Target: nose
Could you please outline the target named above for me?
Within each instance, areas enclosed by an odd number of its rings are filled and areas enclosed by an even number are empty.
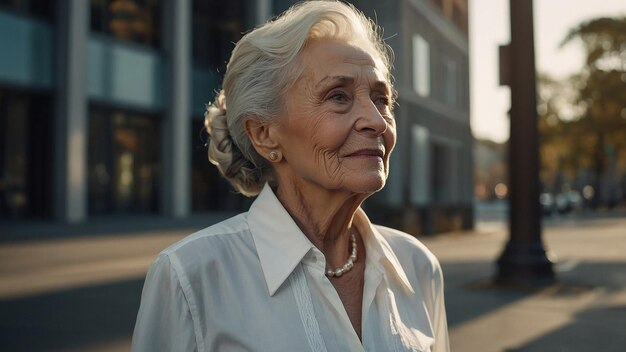
[[[360,100],[357,106],[357,110],[356,112],[358,117],[355,125],[355,129],[360,132],[370,134],[374,136],[380,136],[388,129],[388,123],[374,102],[368,97]]]

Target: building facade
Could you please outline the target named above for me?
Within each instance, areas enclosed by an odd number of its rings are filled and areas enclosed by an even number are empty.
[[[433,233],[473,227],[472,141],[469,114],[469,74],[468,5],[466,0],[399,0],[387,2],[385,8],[372,1],[362,1],[354,3],[381,25],[395,54],[394,73],[398,95],[398,104],[395,112],[398,130],[398,143],[392,159],[391,173],[387,187],[367,204],[376,221],[405,229],[409,233]]]
[[[89,221],[93,216],[124,214],[151,214],[183,218],[193,213],[244,210],[252,201],[236,194],[207,161],[203,129],[203,110],[220,85],[221,76],[233,45],[244,32],[290,6],[295,1],[273,0],[49,0],[0,0],[0,221],[26,221],[37,218],[68,222]],[[397,113],[399,138],[387,189],[367,201],[377,221],[419,232],[431,232],[471,225],[471,142],[469,128],[467,1],[395,0],[382,7],[376,1],[355,1],[355,5],[382,24],[396,55],[395,67],[396,85],[399,95]]]

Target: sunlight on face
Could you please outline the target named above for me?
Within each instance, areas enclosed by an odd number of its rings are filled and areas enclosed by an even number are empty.
[[[391,86],[386,77],[387,70],[379,59],[358,46],[343,41],[327,39],[316,39],[309,42],[301,55],[303,73],[286,95],[285,112],[279,120],[278,137],[285,158],[286,166],[276,171],[293,183],[306,182],[328,190],[339,190],[357,193],[374,193],[384,186],[388,173],[389,157],[395,144],[396,137],[395,122],[391,112],[392,96]]]

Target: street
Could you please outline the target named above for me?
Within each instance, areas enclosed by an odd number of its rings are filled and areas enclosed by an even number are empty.
[[[556,268],[561,283],[537,292],[522,292],[495,288],[490,284],[495,262],[506,240],[506,227],[496,221],[480,223],[477,231],[445,234],[420,238],[439,258],[443,266],[446,285],[446,301],[452,351],[468,352],[513,351],[623,351],[626,341],[626,217],[573,220],[545,227],[544,240],[551,256],[558,260]],[[128,351],[146,268],[161,249],[192,232],[193,228],[157,231],[103,234],[46,240],[14,241],[0,244],[0,351],[42,351],[65,350]]]
[[[551,257],[557,260],[555,269],[560,280],[559,284],[537,292],[522,292],[495,288],[489,282],[495,271],[495,260],[499,255],[506,239],[504,227],[470,234],[464,233],[439,236],[425,242],[440,260],[444,269],[448,318],[452,351],[547,351],[623,351],[626,343],[626,218],[615,219],[587,220],[547,227],[544,231],[544,241]]]

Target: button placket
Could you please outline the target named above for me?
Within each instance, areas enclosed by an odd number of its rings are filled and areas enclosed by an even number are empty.
[[[315,352],[327,352],[326,347],[320,333],[319,325],[313,307],[311,296],[308,288],[304,271],[303,265],[298,265],[289,277],[290,282],[293,288],[294,295],[298,309],[307,338],[311,350]]]

